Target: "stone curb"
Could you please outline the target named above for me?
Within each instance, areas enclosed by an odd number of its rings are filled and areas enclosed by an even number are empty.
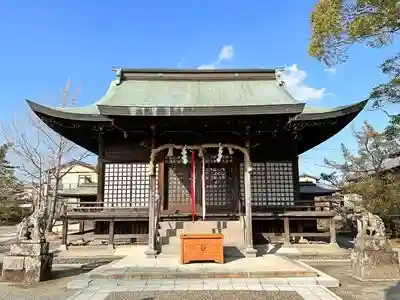
[[[339,280],[315,268],[310,266],[306,263],[301,261],[296,261],[305,267],[310,269],[314,271],[318,274],[318,277],[316,277],[318,284],[324,286],[328,288],[338,287],[341,285],[340,284]]]
[[[303,271],[299,272],[287,271],[281,271],[277,272],[273,271],[269,272],[268,271],[262,272],[245,272],[241,271],[221,272],[215,271],[209,272],[200,270],[197,272],[195,271],[185,272],[168,269],[163,270],[157,269],[142,271],[130,272],[122,268],[121,270],[117,269],[112,271],[104,272],[91,272],[87,275],[92,279],[121,279],[119,280],[128,279],[126,280],[135,279],[141,279],[145,280],[152,279],[197,279],[230,278],[285,278],[289,277],[298,278],[314,278],[318,273],[314,271]]]
[[[230,279],[226,278],[208,280],[196,279],[182,279],[173,280],[165,279],[146,281],[148,280],[121,280],[99,279],[79,279],[73,280],[67,284],[67,290],[80,290],[87,289],[95,291],[95,290],[107,288],[107,289],[114,290],[118,287],[122,289],[138,289],[146,287],[150,288],[158,286],[174,286],[177,288],[189,285],[199,285],[210,286],[236,284],[247,284],[249,287],[257,285],[270,286],[275,286],[282,289],[291,287],[291,288],[319,286],[326,287],[333,287],[331,281],[319,280],[318,277],[308,278],[292,278],[248,278],[247,279],[235,278]]]

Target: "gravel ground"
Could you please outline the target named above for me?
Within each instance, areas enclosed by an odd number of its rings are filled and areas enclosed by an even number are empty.
[[[0,283],[0,300],[63,300],[67,299],[75,293],[77,292],[73,290],[66,290],[67,283],[83,273],[83,270],[77,269],[66,269],[68,270],[53,271],[52,275],[54,279],[44,282],[42,282],[36,285],[28,285],[4,283]]]
[[[3,300],[63,300],[67,299],[76,292],[72,290],[66,290],[66,285],[72,278],[64,278],[59,280],[53,280],[46,282],[41,283],[37,285],[26,286],[22,285],[15,285],[0,283],[0,299]]]
[[[338,279],[341,285],[339,288],[329,288],[344,300],[400,300],[400,282],[393,281],[379,282],[362,282],[357,280],[350,276],[351,272],[351,268],[349,265],[331,266],[333,265],[325,266],[321,265],[321,263],[317,264],[313,264],[309,263],[309,264],[322,271]]]
[[[268,292],[256,291],[252,292],[246,291],[175,291],[171,292],[159,292],[151,293],[147,292],[143,293],[126,292],[112,293],[104,300],[125,300],[129,299],[136,300],[161,300],[184,299],[197,300],[212,299],[217,300],[230,299],[234,300],[238,299],[265,300],[265,299],[272,300],[302,300],[304,299],[295,292]]]

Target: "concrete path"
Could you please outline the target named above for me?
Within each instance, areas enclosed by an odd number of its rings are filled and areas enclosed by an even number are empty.
[[[277,293],[281,297],[274,296],[273,299],[295,299],[318,300],[338,300],[342,299],[323,286],[297,283],[292,283],[282,278],[273,280],[269,279],[257,279],[253,278],[239,279],[234,278],[232,279],[210,279],[204,280],[190,279],[170,280],[166,279],[160,280],[131,280],[127,281],[109,280],[94,280],[88,283],[83,280],[69,284],[68,288],[74,288],[78,289],[77,293],[68,299],[75,300],[94,300],[119,299],[117,294],[121,294],[120,299],[128,299],[123,296],[130,292],[141,296],[136,299],[142,299],[144,298],[153,299],[157,293],[176,292],[182,292],[190,294],[194,291],[202,292],[241,291],[255,291],[263,294],[265,296],[258,299],[271,299],[268,293]],[[298,297],[292,297],[291,294],[298,295]],[[162,299],[168,299],[163,297]]]
[[[15,238],[16,236],[16,226],[0,226],[0,243],[6,242]]]

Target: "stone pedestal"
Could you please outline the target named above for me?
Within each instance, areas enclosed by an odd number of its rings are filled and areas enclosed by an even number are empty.
[[[354,277],[363,280],[377,280],[400,279],[400,270],[398,252],[393,251],[389,241],[383,237],[373,237],[367,236],[365,237],[360,237],[355,239],[354,244],[354,248],[351,254],[351,263]]]
[[[49,253],[49,243],[44,242],[40,243],[30,242],[22,242],[18,244],[12,244],[10,248],[10,253],[5,256],[3,260],[2,276],[1,280],[8,281],[30,283],[35,283],[50,279],[51,275],[53,257],[51,253]]]
[[[257,254],[257,249],[255,249],[252,247],[248,247],[244,249],[243,248],[243,253],[246,258],[256,258]]]

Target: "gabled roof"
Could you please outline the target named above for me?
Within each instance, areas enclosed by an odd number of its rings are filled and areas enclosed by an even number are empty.
[[[91,152],[98,154],[98,134],[99,128],[115,128],[113,121],[115,116],[129,116],[137,118],[139,122],[132,122],[132,126],[140,127],[143,123],[141,117],[152,117],[151,122],[167,122],[163,117],[182,117],[257,116],[264,117],[280,115],[287,120],[285,128],[296,131],[298,142],[298,152],[302,153],[321,143],[338,132],[356,117],[366,104],[366,101],[336,108],[314,108],[298,101],[292,97],[286,88],[284,82],[280,82],[278,69],[189,70],[153,69],[117,69],[117,78],[111,82],[109,89],[103,97],[93,104],[82,107],[64,108],[51,108],[27,100],[30,107],[40,118],[54,130]]]
[[[338,190],[340,189],[321,183],[301,182],[300,183],[300,194],[304,194],[323,195],[332,194],[335,192],[340,191]]]
[[[316,176],[305,173],[303,173],[298,176],[300,177],[306,177],[314,179],[318,179],[317,178]]]
[[[92,121],[109,121],[108,116],[118,115],[123,116],[184,116],[237,115],[292,114],[297,115],[292,119],[296,121],[333,118],[359,111],[365,106],[365,101],[352,105],[335,108],[314,108],[299,102],[290,95],[283,82],[279,82],[276,69],[233,69],[203,70],[157,69],[116,69],[117,79],[112,81],[106,94],[96,103],[82,107],[64,108],[49,108],[27,100],[33,112],[69,120]]]
[[[70,161],[60,165],[60,167],[61,169],[75,166],[75,165],[79,165],[85,167],[94,171],[97,172],[97,167],[88,163],[81,161],[77,160],[73,160],[71,161]],[[47,170],[45,171],[50,172],[56,168],[57,167],[54,167]]]
[[[27,100],[33,111],[44,114],[58,116],[65,119],[72,119],[102,121],[106,121],[103,116],[112,115],[158,116],[187,115],[222,115],[227,114],[232,115],[290,113],[298,114],[303,110],[304,104],[297,101],[290,95],[283,84],[278,82],[274,70],[266,69],[238,70],[180,70],[158,69],[117,69],[117,80],[112,81],[106,94],[95,103],[84,107],[64,108],[48,108]]]

